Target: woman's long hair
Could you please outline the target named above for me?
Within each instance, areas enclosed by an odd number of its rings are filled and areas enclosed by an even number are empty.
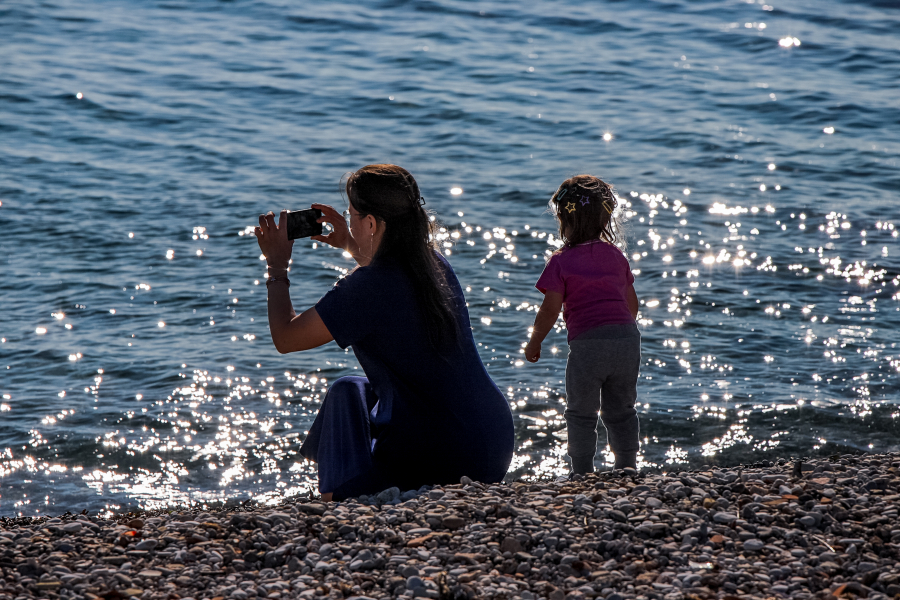
[[[423,317],[429,340],[434,348],[440,348],[449,340],[456,340],[458,333],[458,325],[453,306],[453,297],[437,254],[440,250],[437,244],[436,226],[424,209],[424,200],[412,175],[401,167],[389,164],[373,164],[359,169],[348,178],[346,188],[348,199],[361,215],[372,215],[384,224],[385,230],[373,261],[390,258],[402,267],[410,279]]]
[[[559,223],[560,236],[567,248],[599,239],[618,246],[625,251],[625,239],[622,233],[622,225],[618,220],[616,211],[618,204],[611,185],[592,175],[578,175],[565,180],[551,198],[550,205]]]

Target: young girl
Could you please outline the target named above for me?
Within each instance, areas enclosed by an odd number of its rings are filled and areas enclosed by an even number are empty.
[[[551,198],[550,205],[559,223],[559,234],[565,245],[552,255],[536,285],[545,296],[534,323],[532,335],[525,349],[526,359],[531,362],[539,361],[543,341],[556,322],[561,308],[568,331],[569,354],[566,372],[568,451],[574,474],[593,473],[597,441],[598,413],[607,431],[609,444],[615,456],[615,468],[635,468],[639,441],[639,421],[634,407],[640,362],[640,335],[635,321],[638,310],[638,301],[633,285],[634,279],[627,259],[615,243],[623,241],[615,215],[617,202],[610,186],[598,178],[588,175],[578,175],[565,181]]]

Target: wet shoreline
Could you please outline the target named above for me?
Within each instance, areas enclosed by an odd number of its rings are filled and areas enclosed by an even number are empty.
[[[56,598],[265,598],[364,597],[619,599],[744,598],[827,598],[850,594],[876,599],[900,594],[900,519],[896,516],[900,491],[900,454],[875,454],[664,473],[606,472],[576,479],[484,485],[463,479],[463,483],[401,494],[394,488],[373,497],[330,503],[298,498],[275,507],[239,506],[221,510],[130,513],[109,516],[67,515],[56,519],[19,517],[0,519],[0,599],[39,595]]]

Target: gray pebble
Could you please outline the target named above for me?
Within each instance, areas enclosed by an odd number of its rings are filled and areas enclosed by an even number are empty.
[[[399,499],[400,495],[400,491],[398,487],[393,487],[378,493],[375,497],[376,500],[382,503],[387,503]]]
[[[744,541],[743,546],[745,550],[754,552],[760,550],[765,547],[765,543],[760,540],[756,539],[751,539]]]
[[[156,539],[149,538],[143,540],[137,544],[134,549],[142,551],[149,551],[154,549],[159,543]]]
[[[398,571],[400,575],[407,578],[415,576],[419,576],[420,574],[419,570],[415,566],[409,565],[405,565]]]
[[[737,519],[737,515],[729,513],[723,512],[718,512],[713,515],[714,522],[722,524],[731,524]]]
[[[64,532],[73,534],[81,531],[83,527],[82,523],[76,521],[76,522],[69,523],[63,526],[62,529]]]

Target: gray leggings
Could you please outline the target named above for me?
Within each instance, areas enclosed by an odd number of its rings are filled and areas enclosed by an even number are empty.
[[[607,431],[609,445],[616,457],[616,468],[635,467],[637,452],[639,448],[639,423],[635,407],[637,382],[641,358],[640,346],[641,336],[636,324],[617,324],[602,326],[589,330],[570,342],[566,376],[567,407],[564,415],[568,430],[568,452],[575,473],[592,472],[598,437],[598,414]]]

